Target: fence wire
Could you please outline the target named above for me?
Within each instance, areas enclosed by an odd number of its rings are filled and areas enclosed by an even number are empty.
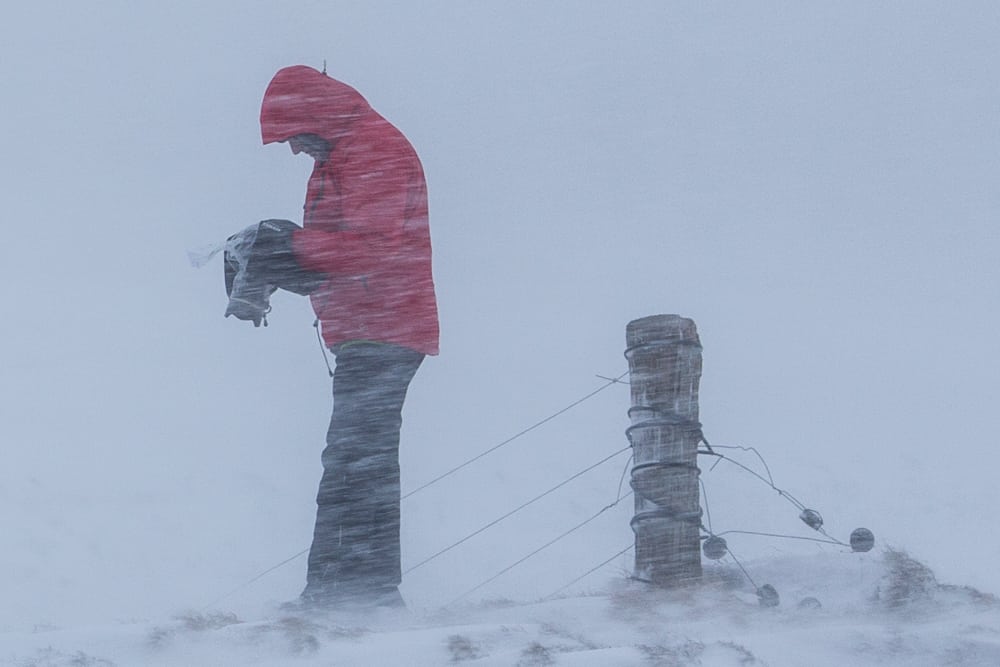
[[[626,371],[615,378],[596,376],[606,381],[601,386],[477,455],[459,464],[401,496],[401,500],[406,499],[428,488],[557,418],[616,384],[624,384],[620,381],[630,373]],[[586,473],[619,455],[631,447],[626,446],[566,479],[551,488],[478,529],[472,533],[419,562],[404,572],[408,573],[428,563],[554,492]],[[266,576],[309,552],[309,546],[258,573],[243,583],[200,608],[204,610],[223,602],[242,591]],[[574,528],[537,551],[539,551],[562,539],[577,528]],[[533,552],[519,562],[507,568],[496,577],[508,571],[534,554]],[[618,503],[622,498],[619,484],[619,500],[601,511],[598,515]],[[584,525],[594,519],[596,515],[579,526]]]

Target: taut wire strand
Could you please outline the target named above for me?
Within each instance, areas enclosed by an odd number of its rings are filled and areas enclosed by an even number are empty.
[[[405,499],[427,488],[491,453],[512,442],[561,415],[620,381],[624,377],[630,372],[627,371],[616,378],[610,380],[600,387],[556,412],[528,427],[516,434],[432,479],[403,495],[401,499]]]
[[[492,521],[454,543],[444,548],[407,569],[402,574],[407,574],[430,562],[440,556],[513,515],[550,494],[586,473],[594,469],[618,455],[630,449],[630,446],[626,446],[566,479],[555,486],[527,501],[512,510]]]

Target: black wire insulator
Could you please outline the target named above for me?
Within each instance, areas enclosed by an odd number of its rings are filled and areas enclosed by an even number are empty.
[[[854,552],[868,552],[873,548],[875,540],[874,535],[869,529],[861,527],[854,530],[850,536],[850,543],[851,547]]]
[[[728,552],[728,546],[725,539],[717,536],[710,536],[702,543],[702,550],[705,557],[711,560],[718,560],[724,557]]]
[[[811,528],[818,531],[823,525],[823,518],[817,511],[810,509],[803,509],[798,517]]]

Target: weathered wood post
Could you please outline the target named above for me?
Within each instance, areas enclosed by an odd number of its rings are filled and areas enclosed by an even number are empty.
[[[634,320],[627,325],[625,355],[629,363],[632,406],[629,410],[631,425],[626,432],[634,452],[630,483],[635,493],[635,514],[631,522],[635,537],[635,577],[658,585],[676,586],[701,577],[699,477],[697,449],[702,436],[699,420],[698,395],[702,364],[701,346],[694,321],[675,315],[656,315]]]

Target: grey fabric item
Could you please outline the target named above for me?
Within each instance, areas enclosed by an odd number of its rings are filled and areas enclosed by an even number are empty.
[[[401,410],[409,384],[423,359],[423,354],[392,344],[352,343],[335,348],[336,362],[333,381],[334,407],[322,460],[324,470],[317,497],[317,515],[308,564],[307,583],[301,599],[318,606],[350,606],[365,602],[378,606],[401,606],[402,602],[397,587],[401,580],[400,551],[400,496],[398,452],[401,423]]]
[[[224,257],[224,276],[227,294],[230,300],[225,313],[225,318],[233,315],[239,319],[253,321],[255,326],[260,326],[270,308],[269,299],[276,289],[280,288],[302,295],[308,295],[320,287],[327,279],[325,275],[307,270],[300,266],[293,250],[293,233],[301,228],[291,221],[279,219],[268,219],[246,228],[227,240]]]

